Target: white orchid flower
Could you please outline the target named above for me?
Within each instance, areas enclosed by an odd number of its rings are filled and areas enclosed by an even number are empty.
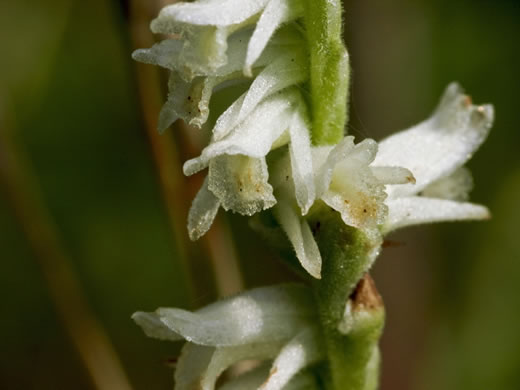
[[[213,390],[219,375],[232,365],[243,360],[255,359],[270,362],[270,369],[264,365],[253,371],[245,374],[225,385],[225,389],[259,389],[266,390],[316,388],[311,377],[303,372],[306,368],[325,358],[316,323],[317,319],[311,291],[303,285],[283,285],[255,289],[210,305],[193,313],[179,309],[159,309],[154,313],[137,312],[133,318],[143,329],[148,336],[173,341],[184,339],[188,341],[182,350],[175,374],[175,390]]]
[[[269,174],[265,157],[271,150],[288,143],[291,156],[291,163],[294,173],[293,178],[296,200],[305,213],[314,202],[314,189],[311,154],[311,145],[306,107],[298,89],[290,88],[272,94],[258,103],[267,92],[278,88],[277,84],[259,75],[249,90],[231,106],[219,119],[213,131],[212,142],[204,149],[199,157],[185,162],[184,173],[190,175],[209,167],[208,177],[194,201],[189,215],[188,228],[191,239],[197,239],[209,229],[219,207],[249,216],[273,206],[278,202],[273,193],[273,187],[268,181]],[[279,77],[273,72],[273,78]],[[278,66],[273,62],[273,69]]]
[[[438,107],[431,118],[414,127],[391,136],[378,144],[372,140],[366,140],[354,146],[353,137],[346,137],[337,146],[312,148],[315,177],[315,196],[340,213],[345,224],[361,229],[373,240],[378,240],[381,235],[402,227],[416,224],[456,220],[472,220],[489,218],[489,212],[486,207],[466,202],[472,183],[471,174],[463,166],[485,139],[490,130],[493,119],[493,109],[491,105],[475,106],[456,83],[452,83],[447,89]],[[320,278],[321,257],[307,222],[291,200],[291,190],[286,189],[279,194],[274,214],[290,240],[303,267],[314,277]],[[282,175],[290,175],[288,168]]]
[[[406,168],[391,166],[375,167],[371,165],[376,155],[378,146],[375,141],[368,139],[358,144],[354,144],[354,137],[348,136],[335,146],[312,147],[312,165],[314,169],[315,199],[320,199],[330,207],[339,212],[345,224],[363,230],[372,241],[377,242],[380,238],[379,226],[384,222],[387,216],[387,207],[384,202],[386,198],[385,185],[410,183],[415,180],[411,172]],[[303,267],[315,278],[321,278],[321,256],[306,218],[296,205],[293,184],[294,169],[283,159],[277,164],[273,185],[277,188],[276,195],[278,202],[273,211],[276,218],[287,235]]]
[[[246,80],[242,71],[245,63],[249,45],[247,44],[252,40],[253,31],[249,29],[234,33],[228,40],[228,50],[227,63],[214,69],[199,70],[186,63],[183,55],[184,43],[181,39],[166,39],[150,48],[136,50],[133,54],[133,58],[139,61],[163,67],[171,71],[168,85],[169,96],[160,113],[158,128],[161,133],[179,118],[192,125],[200,127],[206,122],[209,114],[209,103],[213,91],[237,80]],[[301,34],[293,27],[286,27],[277,32],[261,55],[252,66],[252,72],[257,73],[262,69],[275,61],[279,63],[285,61],[294,69],[296,64],[302,64],[302,47],[305,47]]]
[[[151,24],[151,28],[154,33],[177,34],[183,38],[183,45],[178,57],[180,61],[195,72],[207,74],[227,64],[228,60],[227,52],[228,48],[227,38],[234,32],[245,27],[256,24],[247,48],[246,59],[243,65],[246,74],[251,75],[251,68],[255,62],[259,58],[275,31],[283,24],[299,18],[303,13],[303,7],[302,0],[200,0],[189,3],[181,2],[163,8],[158,16]]]
[[[378,234],[378,226],[384,222],[387,214],[387,207],[384,202],[387,196],[385,189],[386,184],[401,185],[415,181],[414,174],[399,164],[385,164],[381,166],[375,167],[374,160],[378,152],[378,145],[374,140],[368,139],[354,145],[354,137],[348,135],[340,143],[333,147],[313,148],[313,159],[316,166],[316,182],[317,196],[329,206],[339,212],[345,224],[363,230],[370,236],[375,238]]]
[[[487,219],[490,213],[486,207],[466,202],[472,184],[471,175],[463,166],[486,139],[493,121],[494,113],[492,105],[474,106],[458,84],[452,83],[447,88],[436,110],[430,118],[416,126],[391,136],[381,142],[373,165],[396,165],[405,167],[414,173],[416,183],[398,186],[389,185],[386,190],[388,194],[386,202],[389,212],[383,226],[384,233],[410,225],[444,221]]]
[[[284,24],[300,17],[304,11],[300,0],[200,0],[191,3],[179,2],[162,9],[159,15],[151,24],[152,32],[173,35],[171,39],[166,39],[150,48],[136,50],[133,55],[135,60],[165,67],[171,71],[168,88],[169,94],[168,99],[160,113],[158,127],[160,132],[165,131],[176,119],[181,118],[193,125],[201,127],[206,121],[209,113],[209,101],[214,88],[245,76],[252,77],[256,72],[281,56],[286,56],[305,47],[305,41],[300,32],[293,26],[279,28]]]
[[[212,140],[199,157],[186,162],[184,169],[185,175],[191,175],[205,168],[209,168],[208,176],[193,203],[188,220],[188,231],[192,239],[197,239],[208,230],[220,207],[245,215],[251,215],[276,205],[272,186],[268,183],[269,172],[265,158],[271,150],[289,143],[297,203],[305,214],[314,201],[314,189],[310,143],[310,131],[307,105],[301,93],[301,85],[309,79],[307,44],[304,36],[296,24],[281,26],[299,18],[303,13],[302,0],[201,0],[191,3],[177,3],[163,9],[151,25],[153,32],[176,35],[171,39],[165,40],[148,49],[136,50],[134,59],[168,68],[171,72],[168,99],[160,113],[159,130],[163,131],[179,118],[200,127],[207,121],[212,91],[247,76],[255,76],[250,88],[219,117],[213,130]]]

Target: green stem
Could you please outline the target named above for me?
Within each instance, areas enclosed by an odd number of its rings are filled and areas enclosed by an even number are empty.
[[[314,288],[318,303],[320,319],[327,349],[329,364],[330,388],[334,390],[372,390],[377,388],[378,378],[378,354],[377,345],[382,331],[384,320],[384,309],[374,284],[366,273],[373,261],[377,244],[371,241],[359,230],[345,225],[338,214],[326,207],[322,206],[313,211],[309,219],[319,246],[323,261],[322,279],[315,281]]]
[[[310,66],[311,72],[310,77],[312,109],[312,138],[315,145],[337,144],[343,137],[347,120],[347,106],[350,74],[347,51],[342,40],[342,4],[340,0],[306,0],[304,19],[310,51]]]

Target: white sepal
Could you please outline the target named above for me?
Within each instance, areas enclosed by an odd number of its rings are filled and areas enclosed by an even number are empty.
[[[296,48],[287,51],[261,71],[255,79],[248,90],[240,111],[237,121],[242,121],[248,116],[263,99],[281,90],[296,84],[304,82],[308,77],[308,69],[306,65],[306,56],[304,51],[300,48]]]
[[[438,107],[430,118],[416,126],[393,135],[380,142],[377,156],[374,162],[374,166],[382,165],[401,166],[409,169],[414,175],[417,183],[397,186],[388,186],[387,190],[390,197],[413,195],[421,191],[431,183],[443,177],[448,176],[468,161],[488,135],[493,119],[493,107],[489,105],[479,106],[472,105],[469,97],[463,94],[461,87],[455,83],[451,83],[448,87]]]
[[[273,209],[273,214],[286,234],[294,249],[297,257],[303,267],[309,274],[318,279],[321,279],[321,271],[322,261],[320,252],[307,221],[303,218],[298,210],[296,205],[289,200],[279,196],[277,205]]]
[[[179,57],[184,46],[184,42],[179,39],[167,39],[155,44],[150,49],[137,49],[132,54],[132,58],[137,61],[158,66],[171,70],[179,70]]]
[[[208,178],[206,178],[201,188],[193,201],[188,217],[188,231],[190,239],[194,241],[198,239],[208,231],[212,224],[220,207],[220,203],[218,199],[208,188]]]
[[[199,345],[214,346],[234,346],[254,343],[271,342],[286,340],[303,328],[309,325],[315,316],[312,294],[308,288],[298,285],[283,285],[254,289],[209,305],[195,312],[171,308],[160,308],[154,313],[135,313],[132,318],[141,326],[148,336],[161,339],[176,340],[178,335],[187,340]]]
[[[225,136],[217,141],[211,143],[204,149],[199,157],[194,159],[188,160],[183,167],[185,175],[191,175],[203,169],[209,165],[210,160],[218,156],[225,154],[233,155],[240,154],[256,158],[264,158],[270,150],[273,144],[282,134],[288,127],[292,118],[293,109],[297,96],[293,90],[287,90],[282,93],[274,95],[266,99],[261,103],[257,107],[246,119],[238,124]]]
[[[313,165],[311,148],[310,127],[305,105],[302,101],[293,116],[289,129],[289,138],[290,136],[289,149],[292,177],[293,181],[295,198],[304,216],[308,211],[314,202],[316,197],[314,181]]]
[[[252,76],[252,66],[260,56],[278,27],[282,24],[296,19],[303,14],[303,5],[301,0],[270,0],[260,18],[253,34],[249,42],[244,72],[248,76]]]
[[[490,217],[490,213],[486,207],[470,203],[441,199],[429,198],[418,196],[410,196],[391,199],[387,200],[388,210],[388,216],[383,226],[383,232],[387,233],[396,229],[412,225],[438,222],[449,221],[475,220],[486,219]]]
[[[333,171],[338,163],[346,159],[348,155],[354,148],[354,137],[350,136],[346,136],[336,146],[325,146],[313,148],[313,159],[315,167],[315,171],[316,193],[317,197],[321,197],[329,188],[332,178]]]
[[[384,184],[373,173],[369,166],[377,152],[377,142],[367,139],[356,145],[353,144],[352,137],[346,137],[344,141],[334,148],[330,153],[322,170],[323,174],[321,188],[326,187],[328,181],[328,189],[321,195],[321,199],[328,205],[340,213],[345,224],[362,229],[371,234],[375,233],[378,224],[383,223],[387,211],[383,201],[386,197],[384,190]]]
[[[453,82],[447,88],[438,107],[429,119],[414,127],[391,136],[380,143],[379,152],[373,165],[404,166],[412,171],[416,181],[397,186],[392,183],[387,186],[389,214],[383,225],[384,233],[410,225],[446,221],[471,220],[485,219],[489,217],[489,211],[485,207],[466,202],[473,183],[470,172],[463,166],[471,157],[488,135],[493,119],[493,107],[489,105],[479,106],[473,105],[469,96],[464,95],[460,86]]]
[[[174,390],[214,390],[218,378],[225,370],[234,364],[243,360],[250,359],[271,359],[276,356],[281,346],[279,343],[248,344],[244,345],[228,347],[210,347],[197,345],[189,342],[184,345],[181,353],[175,373],[175,385]]]
[[[267,381],[260,386],[258,390],[282,390],[291,380],[298,373],[305,368],[320,361],[325,357],[324,348],[319,342],[321,336],[317,327],[304,329],[283,347],[274,362]]]
[[[182,118],[186,123],[200,127],[206,122],[209,114],[209,103],[214,87],[223,80],[216,77],[198,77],[189,82],[184,81],[176,72],[171,72],[168,87],[169,91],[168,98],[161,110],[159,115],[158,130],[162,134],[168,127],[178,119]]]
[[[448,199],[450,200],[465,201],[469,199],[469,193],[473,187],[473,179],[470,171],[465,167],[461,167],[454,172],[449,176],[441,178],[428,185],[421,193],[421,196],[432,198]]]
[[[165,7],[160,11],[159,15],[152,23],[152,31],[159,33],[174,33],[177,29],[178,24],[221,26],[235,25],[244,22],[262,10],[269,0],[206,0],[202,1],[196,1],[191,3],[181,2]]]

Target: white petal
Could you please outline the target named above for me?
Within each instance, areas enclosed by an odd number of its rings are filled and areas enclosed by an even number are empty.
[[[155,45],[149,49],[142,49],[135,52],[133,58],[148,63],[156,64],[178,72],[187,82],[197,76],[219,76],[226,75],[236,72],[242,77],[248,45],[252,34],[252,29],[240,29],[244,25],[235,25],[227,27],[197,26],[174,23],[167,25],[152,23],[153,31],[169,34],[180,34],[180,39],[166,41]],[[262,67],[268,65],[280,56],[297,47],[301,48],[304,43],[302,36],[293,26],[282,29],[273,36],[269,44],[255,63],[255,67]],[[245,21],[244,26],[251,23],[254,21]]]
[[[203,25],[224,26],[237,24],[245,21],[261,11],[265,6],[268,0],[209,0],[204,1],[196,1],[191,3],[181,2],[166,7],[161,10],[159,15],[152,23],[153,32],[170,33],[171,26],[177,23],[182,23],[196,25]]]
[[[158,128],[159,133],[163,133],[167,129],[178,119],[187,117],[187,113],[184,108],[184,104],[190,95],[191,83],[185,81],[179,76],[177,72],[171,72],[169,78],[168,87],[169,91],[167,100],[163,105],[159,114],[158,125],[157,130]]]
[[[189,124],[201,127],[207,120],[209,113],[209,102],[214,88],[221,80],[215,77],[196,77],[193,81],[189,82],[184,81],[176,72],[171,72],[168,86],[169,90],[168,98],[163,106],[159,115],[158,130],[162,133],[174,122],[180,118]]]
[[[194,200],[190,209],[188,217],[188,231],[190,239],[194,241],[198,239],[208,231],[212,224],[220,207],[220,203],[218,199],[208,188],[209,182],[207,177]]]
[[[228,108],[218,119],[212,131],[214,140],[220,140],[231,131],[232,128],[245,119],[255,110],[260,102],[273,94],[294,84],[300,83],[306,79],[308,74],[304,67],[295,67],[291,59],[295,59],[295,61],[301,61],[302,55],[302,51],[291,47],[280,48],[280,53],[272,61],[255,79],[249,89]],[[291,73],[286,72],[287,69],[292,69]]]
[[[196,26],[175,26],[179,29],[169,31],[168,34],[181,34],[181,38],[164,41],[153,46],[149,49],[142,49],[134,52],[134,58],[140,61],[159,65],[171,70],[176,70],[187,82],[196,76],[209,75],[216,75],[217,70],[225,66],[229,62],[226,53],[228,49],[228,37],[233,33],[234,29],[230,27]],[[242,49],[236,52],[242,59],[238,65],[239,70],[244,61],[245,51],[245,44],[241,43]],[[240,32],[241,36],[249,37],[251,32]],[[235,42],[241,42],[237,38]]]
[[[287,235],[296,253],[296,255],[303,267],[309,274],[318,279],[321,279],[321,268],[322,262],[320,253],[309,226],[305,219],[301,217],[296,209],[295,205],[293,206],[290,201],[278,196],[278,203],[273,209],[273,213],[279,223]]]
[[[252,30],[244,30],[232,35],[226,42],[220,42],[223,46],[218,49],[220,51],[224,50],[224,54],[228,53],[227,61],[219,67],[214,68],[200,67],[200,64],[195,64],[194,68],[190,68],[191,62],[195,61],[200,55],[202,49],[206,50],[208,45],[211,47],[218,42],[211,42],[211,39],[221,40],[227,37],[227,33],[223,36],[215,35],[218,31],[213,28],[203,28],[200,36],[196,36],[189,35],[183,39],[167,39],[160,42],[147,49],[137,49],[132,55],[133,59],[142,62],[160,66],[173,71],[177,71],[186,81],[190,81],[194,76],[224,76],[242,70],[247,50],[247,44],[252,34]],[[280,54],[284,53],[282,46],[276,46],[269,55],[274,56],[276,50]],[[197,43],[202,44],[202,48],[198,47]],[[221,34],[226,32],[225,30],[220,30]],[[204,39],[210,40],[207,43]]]
[[[318,362],[324,358],[323,347],[319,344],[320,336],[318,328],[307,328],[294,337],[288,344],[284,346],[280,353],[277,357],[272,366],[268,380],[258,390],[281,390],[298,372],[307,367]]]
[[[191,175],[208,166],[210,160],[218,156],[225,154],[233,155],[240,154],[256,158],[264,158],[271,149],[273,144],[282,134],[287,129],[292,118],[294,102],[297,96],[294,91],[289,91],[275,95],[267,99],[258,106],[252,114],[238,125],[223,138],[215,142],[210,143],[203,151],[200,157],[186,161],[183,168],[185,175]]]
[[[407,226],[419,224],[448,221],[472,220],[487,219],[490,215],[488,209],[483,206],[470,203],[463,203],[449,200],[420,197],[402,197],[404,198],[392,199],[387,201],[389,211],[387,219],[383,227],[385,233]]]
[[[281,57],[285,56],[294,55],[294,63],[298,60],[303,68],[306,65],[307,57],[301,58],[305,47],[305,41],[299,32],[292,27],[288,27],[280,30],[274,35],[268,45],[254,65],[254,68],[259,68],[267,66],[271,64]],[[243,68],[245,63],[248,46],[248,42],[250,42],[252,31],[248,29],[232,34],[228,40],[228,60],[227,64],[215,70],[215,75],[222,75],[237,72],[243,77]]]
[[[336,147],[329,156],[327,164],[331,165],[336,162],[328,190],[320,197],[325,203],[339,212],[345,224],[362,229],[371,234],[375,234],[378,225],[384,222],[387,210],[383,202],[386,198],[385,187],[374,175],[369,165],[375,155],[377,148],[375,141],[367,139],[353,147],[349,147],[350,143],[345,142],[345,148]]]
[[[162,340],[175,341],[179,341],[184,339],[179,333],[173,331],[154,313],[141,312],[137,312],[132,315],[132,319],[142,328],[144,332],[147,336]]]
[[[290,139],[289,148],[291,164],[291,168],[294,185],[294,189],[297,202],[303,214],[306,214],[314,202],[315,198],[314,178],[310,134],[310,127],[305,110],[305,103],[301,102],[300,109],[294,113],[293,119],[289,128]]]
[[[195,312],[189,312],[181,309],[163,308],[147,315],[136,313],[133,317],[146,332],[148,336],[163,339],[175,339],[175,334],[179,334],[187,340],[200,345],[215,346],[234,346],[255,343],[268,343],[286,340],[315,320],[315,316],[312,293],[307,287],[298,285],[282,285],[254,289],[209,305]],[[171,335],[165,335],[165,328],[159,328],[160,332],[154,333],[159,320],[171,331]]]
[[[186,343],[182,350],[175,374],[175,390],[213,390],[218,378],[227,368],[236,363],[246,359],[271,359],[276,355],[280,348],[280,343],[272,342],[274,343],[253,344],[231,347],[213,347],[201,346],[191,343]]]
[[[430,119],[408,130],[395,134],[379,143],[379,152],[373,165],[401,166],[409,169],[414,175],[416,179],[416,185],[411,184],[388,187],[389,196],[393,197],[416,194],[424,189],[428,185],[438,179],[449,175],[466,162],[486,138],[493,120],[493,106],[473,106],[469,97],[464,95],[461,89],[457,84],[453,83],[447,89],[437,109]]]
[[[300,0],[271,0],[267,5],[258,22],[255,30],[249,43],[244,72],[247,75],[251,76],[251,67],[260,56],[272,36],[278,27],[282,24],[300,17],[303,13],[303,6]]]
[[[381,183],[386,184],[400,184],[415,183],[415,179],[411,171],[405,168],[399,167],[370,167],[373,174]]]
[[[269,208],[276,204],[276,200],[273,194],[273,188],[268,182],[268,174],[267,165],[264,158],[259,159],[240,155],[223,155],[212,159],[209,166],[209,189],[218,198],[221,205],[225,210],[231,210],[240,214],[250,216],[256,213]]]
[[[358,144],[354,145],[354,137],[347,135],[342,141],[332,148],[328,147],[314,148],[313,155],[313,160],[315,160],[316,172],[315,178],[316,182],[316,193],[318,198],[325,193],[330,187],[334,172],[340,167],[349,165],[356,166],[367,166],[374,158],[377,152],[377,143],[371,139],[367,139]],[[344,180],[348,180],[347,176]]]
[[[148,49],[141,49],[135,50],[132,54],[132,58],[137,61],[160,66],[170,70],[177,70],[178,66],[178,58],[185,43],[181,40],[175,39],[166,39],[154,45]]]
[[[316,185],[316,196],[321,197],[329,188],[332,178],[333,171],[339,162],[346,159],[349,154],[354,148],[354,137],[350,136],[347,136],[334,147],[327,147],[313,148],[313,160],[315,160],[316,171],[317,173],[315,177]]]
[[[273,94],[292,85],[300,83],[304,81],[308,78],[308,71],[305,65],[306,61],[306,57],[302,49],[295,48],[287,52],[282,55],[264,69],[255,79],[248,91],[242,106],[238,119],[240,121],[246,118],[253,111],[260,101]]]
[[[296,103],[299,96],[297,90],[287,90],[282,93],[271,96],[258,105],[254,111],[234,128],[226,137],[216,142],[211,144],[203,151],[202,156],[212,157],[221,154],[242,154],[258,158],[263,157],[270,151],[273,144],[289,126]]]
[[[242,106],[247,95],[247,92],[244,93],[224,111],[217,120],[215,125],[212,131],[213,135],[212,139],[215,141],[219,141],[223,139],[227,135],[228,135],[238,122],[238,117],[241,111]]]
[[[465,201],[469,199],[469,193],[473,187],[473,181],[471,173],[466,167],[461,167],[448,177],[441,178],[427,186],[421,193],[422,196],[430,198],[438,198],[461,201]]]
[[[207,75],[224,76],[234,73],[237,73],[237,77],[245,78],[242,72],[243,65],[245,61],[245,57],[247,52],[247,43],[250,39],[252,32],[250,29],[245,29],[231,35],[227,41],[227,61],[220,66],[213,69],[207,69],[211,72]],[[281,48],[277,47],[269,53],[271,56],[275,55],[274,52],[281,52]]]
[[[228,45],[228,37],[232,32],[229,28],[211,27],[201,27],[193,34],[187,34],[182,53],[179,62],[183,67],[186,78],[192,78],[197,75],[206,74],[210,75],[216,72],[217,69],[224,66],[228,63],[227,53]]]
[[[376,156],[378,150],[378,146],[377,142],[371,139],[366,139],[361,142],[355,145],[354,149],[348,154],[348,160],[353,160],[360,164],[367,165],[373,162]],[[340,161],[339,164],[343,163],[347,159],[343,159],[345,160]]]

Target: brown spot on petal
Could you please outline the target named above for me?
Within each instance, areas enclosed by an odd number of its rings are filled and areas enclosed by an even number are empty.
[[[464,99],[463,104],[464,104],[466,108],[467,107],[471,106],[472,102],[472,100],[470,96],[466,95]]]
[[[414,176],[408,176],[407,175],[406,180],[409,182],[413,184],[416,184],[416,180]]]

